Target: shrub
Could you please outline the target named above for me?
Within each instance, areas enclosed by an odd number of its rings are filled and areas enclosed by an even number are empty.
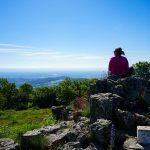
[[[89,118],[90,116],[90,106],[88,102],[83,108],[82,111],[82,115]]]
[[[139,77],[149,80],[150,78],[150,62],[145,61],[141,62],[141,61],[133,65],[135,71],[134,75],[137,77]]]
[[[3,110],[5,106],[7,101],[5,100],[7,100],[5,96],[4,95],[0,93],[0,110]]]
[[[34,99],[33,101],[34,105],[36,105],[41,108],[51,107],[52,106],[56,104],[56,93],[55,88],[51,87],[39,87],[35,89],[33,95],[34,95]]]

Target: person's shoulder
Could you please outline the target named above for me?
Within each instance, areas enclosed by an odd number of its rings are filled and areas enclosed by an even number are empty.
[[[109,59],[111,60],[116,59],[116,57],[114,56]]]
[[[116,61],[116,57],[114,56],[110,58],[111,63],[112,61]]]
[[[126,60],[128,59],[124,56],[121,56],[121,58]]]

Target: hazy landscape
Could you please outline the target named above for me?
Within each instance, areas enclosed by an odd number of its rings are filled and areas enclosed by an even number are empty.
[[[85,79],[96,78],[98,79],[101,78],[106,75],[107,72],[105,70],[89,71],[80,71],[82,70],[76,71],[47,71],[32,71],[24,70],[18,71],[20,70],[15,71],[5,70],[4,71],[0,71],[0,78],[5,78],[9,81],[16,84],[17,88],[18,87],[24,83],[30,83],[33,87],[42,86],[47,86],[56,85],[60,82],[64,80],[65,78],[80,79],[87,78]]]

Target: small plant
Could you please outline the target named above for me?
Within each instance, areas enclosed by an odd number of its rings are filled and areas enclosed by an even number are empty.
[[[30,138],[28,142],[27,143],[22,141],[21,142],[21,147],[24,149],[41,150],[45,150],[45,148],[47,144],[47,140],[42,136],[35,136],[31,138]]]
[[[90,106],[88,102],[83,108],[82,111],[82,115],[86,117],[90,117]]]
[[[112,147],[110,147],[106,150],[113,150]]]
[[[76,111],[83,109],[87,103],[87,99],[84,97],[77,97],[74,102],[73,106],[73,110]]]
[[[87,102],[87,99],[84,97],[77,97],[73,104],[73,109],[72,107],[73,112],[73,116],[75,123],[79,118],[81,115],[82,117],[82,109],[86,106]]]

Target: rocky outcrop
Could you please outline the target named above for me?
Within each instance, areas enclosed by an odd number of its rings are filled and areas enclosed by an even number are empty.
[[[78,111],[71,114],[74,120],[70,121],[65,121],[69,119],[68,114],[70,115],[69,111],[63,106],[52,107],[52,111],[55,119],[63,121],[55,125],[52,125],[44,127],[31,131],[29,131],[22,136],[21,143],[21,149],[25,150],[29,149],[36,150],[40,149],[67,150],[108,150],[109,148],[113,150],[149,150],[150,146],[148,145],[144,146],[139,144],[136,137],[136,130],[137,126],[150,126],[150,120],[149,115],[144,115],[149,112],[150,102],[150,82],[143,79],[135,78],[131,77],[122,79],[114,78],[110,78],[102,80],[98,80],[95,84],[90,86],[89,91],[89,95],[90,113],[90,118],[82,117],[82,111]]]
[[[99,145],[103,145],[106,149],[108,146],[110,141],[111,131],[111,121],[103,119],[98,119],[97,121],[90,125],[91,136],[97,141],[99,141],[97,142],[101,144]]]
[[[12,139],[6,138],[1,138],[0,141],[0,150],[19,150],[20,149],[18,144],[13,141]]]
[[[135,128],[140,125],[143,126],[141,125],[145,125],[150,126],[150,120],[149,118],[144,116],[145,115],[141,115],[136,113],[132,113],[128,111],[125,111],[118,109],[115,114],[115,120],[116,124],[122,128],[123,129],[129,129],[131,130]]]
[[[37,147],[40,147],[40,149],[63,149],[67,149],[82,148],[84,149],[88,147],[90,139],[89,141],[89,124],[90,122],[88,118],[82,117],[81,117],[77,123],[69,121],[66,121],[62,123],[55,125],[47,126],[47,128],[41,128],[36,130],[30,131],[23,135],[22,140],[22,149],[24,149],[24,150],[32,148],[33,149],[37,149]],[[35,148],[34,141],[38,141],[38,145],[36,142],[36,146]]]
[[[89,91],[90,95],[101,93],[111,93],[116,94],[122,97],[123,97],[128,100],[128,102],[140,101],[145,102],[149,107],[150,105],[150,98],[149,100],[150,94],[150,81],[139,78],[129,77],[128,78],[124,78],[116,80],[108,79],[110,78],[103,80],[98,80],[96,84],[95,85],[91,85]]]
[[[61,129],[63,129],[68,128],[66,127],[71,126],[73,125],[73,121],[67,121],[65,122],[61,122],[60,124],[45,126],[47,127],[41,127],[43,128],[32,130],[34,131],[29,131],[24,134],[21,139],[21,148],[25,150],[28,149],[32,148],[33,149],[42,149],[48,146],[52,146],[53,144],[53,142],[59,141],[63,140],[64,137],[66,132]],[[58,137],[56,133],[59,133],[59,135]]]
[[[90,103],[91,117],[91,122],[94,122],[98,120],[96,119],[106,118],[104,119],[112,120],[116,108],[121,107],[122,103],[123,103],[123,99],[119,96],[115,94],[109,93],[98,93],[100,94],[95,94],[90,96],[90,101],[89,99]]]
[[[95,122],[97,119],[104,118],[110,120],[115,124],[116,132],[116,137],[114,138],[122,138],[121,142],[119,144],[123,142],[124,139],[125,141],[125,136],[121,137],[117,137],[117,133],[121,130],[127,134],[130,134],[135,136],[135,137],[127,139],[125,143],[124,144],[124,149],[128,150],[133,149],[131,148],[136,149],[140,148],[136,139],[136,134],[137,126],[143,125],[146,126],[150,126],[150,118],[146,115],[145,117],[145,114],[149,112],[150,100],[150,81],[147,81],[143,79],[130,77],[131,78],[115,79],[110,78],[103,80],[98,80],[96,84],[91,86],[89,90],[90,95],[89,98],[91,110],[91,122]],[[114,150],[117,145],[116,145],[119,140],[115,140],[115,145]]]
[[[52,106],[51,110],[52,108],[52,113],[55,119],[58,120],[63,120],[67,121],[71,119],[71,114],[69,109],[65,106]]]

